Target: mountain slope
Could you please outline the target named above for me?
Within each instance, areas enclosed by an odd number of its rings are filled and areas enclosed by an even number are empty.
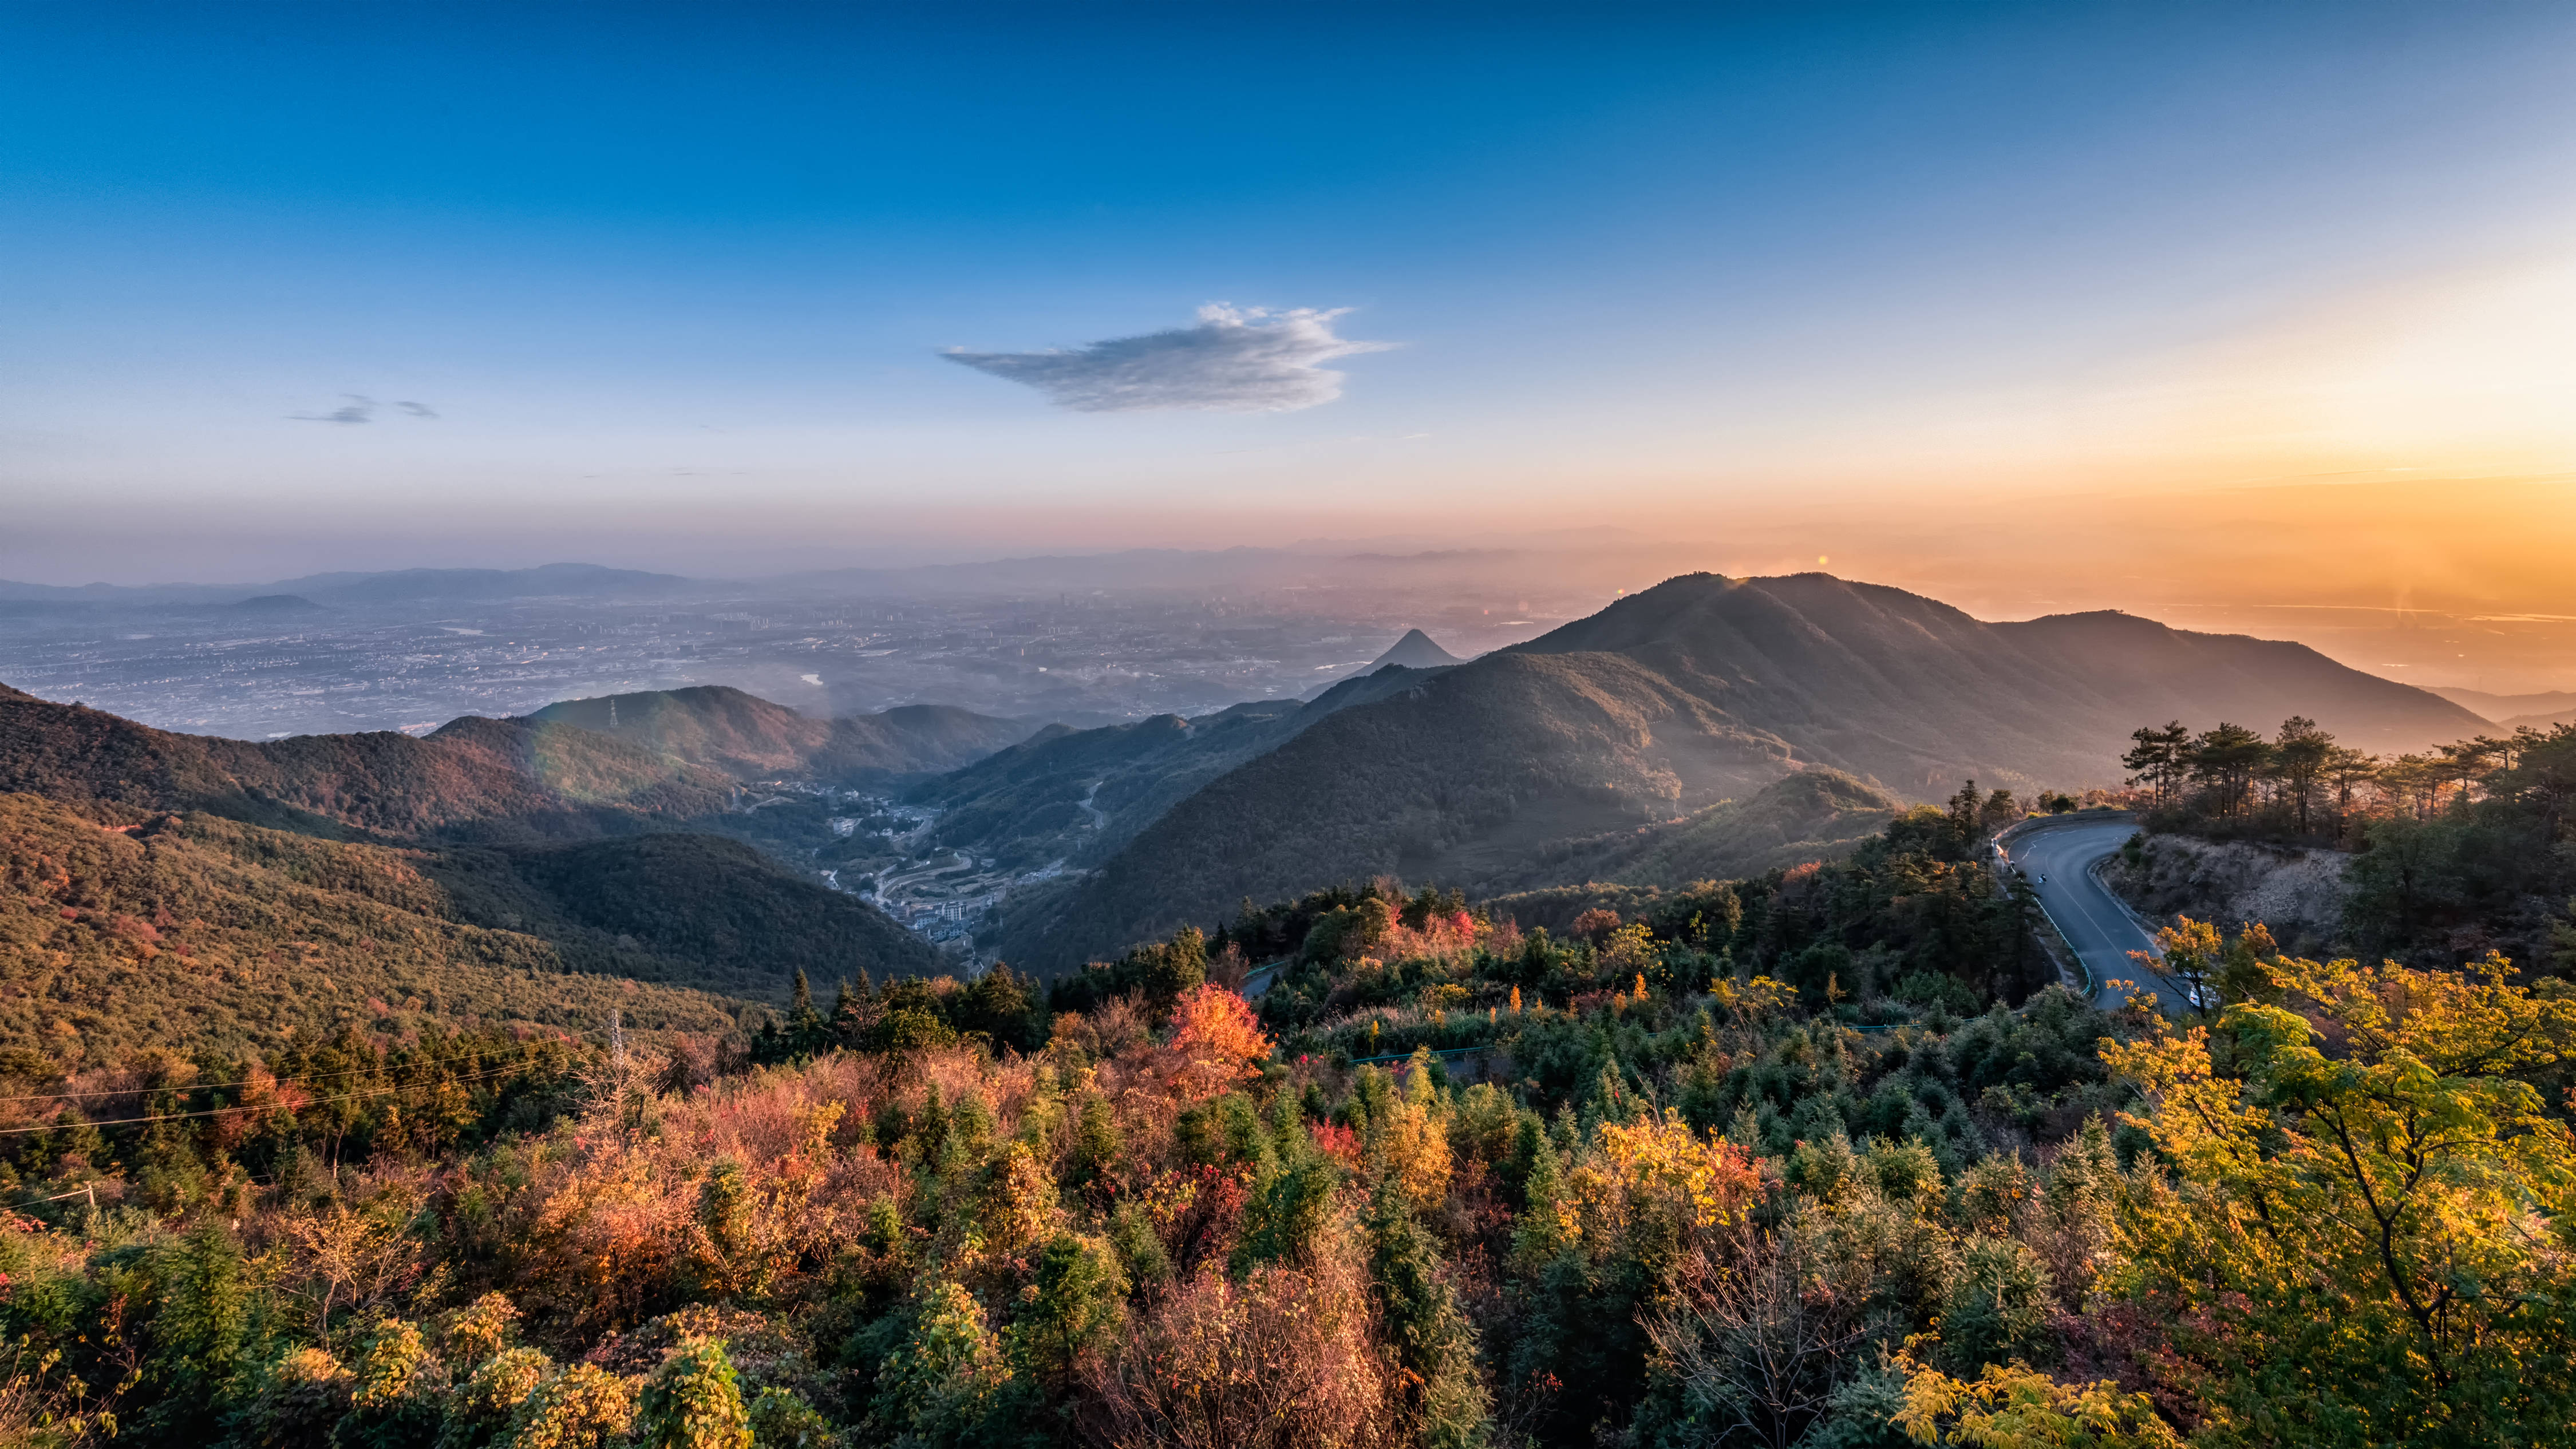
[[[1686,798],[1686,777],[1715,797],[1755,789],[1788,769],[1788,750],[1775,738],[1744,730],[1642,667],[1615,655],[1552,656],[1506,653],[1422,677],[1401,692],[1335,713],[1172,806],[1074,894],[1057,920],[1014,918],[1001,942],[1007,960],[1051,971],[1186,921],[1209,919],[1246,896],[1278,899],[1320,884],[1385,876],[1472,883],[1510,873],[1547,843],[1668,819],[1706,801]]]
[[[617,1008],[638,1029],[727,1030],[735,1004],[699,991],[622,979],[604,972],[680,975],[684,964],[604,939],[566,942],[469,919],[424,853],[313,839],[206,815],[158,816],[140,823],[104,824],[83,808],[26,794],[0,794],[0,1044],[98,1056],[134,1044],[231,1051],[330,1034],[343,1026],[398,1033],[438,1019],[589,1032]]]
[[[2473,690],[2449,688],[2436,688],[2431,691],[2480,715],[2507,730],[2528,726],[2544,730],[2561,723],[2576,722],[2576,691],[2558,691],[2519,695],[2499,695]]]
[[[1535,857],[1515,884],[1523,889],[1576,881],[1678,889],[1699,881],[1747,878],[1809,861],[1838,859],[1884,828],[1903,807],[1892,796],[1836,771],[1819,767],[1792,772],[1742,800],[1724,801],[1672,822],[1566,844]]]
[[[397,836],[429,834],[516,839],[567,838],[659,827],[722,812],[731,800],[728,780],[587,730],[466,716],[419,740],[394,732],[296,737],[259,743],[165,732],[78,705],[58,705],[0,685],[0,789],[64,799],[99,799],[141,809],[196,810],[289,828],[344,828]]]
[[[842,782],[955,770],[1030,736],[1030,725],[945,706],[906,706],[871,715],[825,720],[811,717],[737,689],[720,685],[562,701],[524,717],[539,724],[568,724],[747,780],[810,773]]]
[[[2200,728],[2228,720],[2269,730],[2292,713],[2307,714],[2350,743],[2375,750],[2414,749],[2474,732],[2476,716],[2429,693],[2342,666],[2298,644],[2186,632],[2116,612],[2055,616],[2019,623],[1986,624],[1948,605],[1891,588],[1806,574],[1739,581],[1701,574],[1675,579],[1506,652],[1616,652],[1646,665],[1745,724],[1778,732],[1801,756],[1916,795],[1941,793],[1963,775],[2019,786],[2110,783],[2120,737],[2141,723],[2178,717]]]
[[[786,870],[748,843],[722,837],[684,833],[654,833],[538,848],[440,851],[423,867],[450,892],[454,907],[478,923],[528,931],[566,951],[602,957],[597,969],[784,1004],[797,970],[818,981],[933,973],[940,965],[935,949],[872,906]]]
[[[2177,630],[2136,616],[2100,611],[1989,626],[2066,684],[2095,710],[2094,718],[2181,719],[2199,729],[2226,720],[2271,732],[2292,713],[2308,715],[2348,745],[2384,754],[2419,750],[2477,733],[2478,715],[2434,693],[2344,666],[2299,643]]]
[[[817,981],[934,973],[940,962],[931,947],[866,904],[789,873],[741,841],[691,834],[650,834],[547,847],[406,848],[317,838],[200,813],[156,814],[0,793],[0,1045],[275,1046],[288,1031],[404,1030],[431,1020],[513,1022],[590,1031],[618,1007],[636,1027],[726,1031],[744,999],[785,1006],[796,970]]]
[[[2267,728],[2296,713],[2371,749],[2412,748],[2477,732],[2483,720],[2428,693],[2350,670],[2298,645],[2177,631],[2121,615],[2082,615],[1994,625],[1918,595],[1811,574],[1772,579],[1676,578],[1529,642],[1450,669],[1412,676],[1399,692],[1336,712],[1270,752],[1245,761],[1154,820],[1092,879],[1004,923],[1004,954],[1037,970],[1055,970],[1189,921],[1207,922],[1248,894],[1261,899],[1383,874],[1480,887],[1520,879],[1550,849],[1615,830],[1636,831],[1747,795],[1798,766],[1827,766],[1905,797],[1936,798],[1967,777],[2020,789],[2111,782],[2130,729],[2174,717],[2204,728],[2226,718]]]
[[[994,857],[1012,869],[1064,860],[1085,865],[1104,859],[1198,788],[1343,710],[1412,687],[1423,673],[1392,666],[1335,684],[1316,699],[1253,701],[1194,718],[1172,715],[1085,730],[1056,726],[908,793],[907,801],[941,810],[930,841]]]
[[[633,998],[661,1023],[720,1030],[740,998],[784,1002],[794,970],[822,979],[928,973],[938,965],[932,948],[867,904],[782,867],[741,841],[685,829],[700,822],[733,828],[733,784],[712,772],[567,724],[464,717],[423,740],[396,734],[303,737],[261,744],[160,732],[99,712],[0,689],[0,787],[15,833],[0,833],[0,875],[18,882],[18,922],[0,935],[0,1039],[22,1039],[70,1019],[73,1031],[125,1041],[270,1040],[287,1029],[346,1025],[368,996],[387,1020],[501,1018],[559,1025]],[[114,953],[179,925],[205,971],[161,948]],[[560,973],[625,978],[612,987],[543,982]],[[688,997],[630,998],[647,982],[688,991]],[[109,935],[73,929],[97,918]]]

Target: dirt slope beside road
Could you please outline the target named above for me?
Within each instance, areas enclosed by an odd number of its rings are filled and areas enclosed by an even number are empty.
[[[2346,889],[2343,876],[2348,856],[2332,850],[2242,842],[2215,842],[2161,833],[2146,837],[2137,853],[2121,851],[2105,866],[2105,879],[2124,900],[2149,918],[2165,922],[2180,914],[2215,922],[2230,932],[2249,922],[2262,921],[2285,951],[2306,956],[2326,951],[2341,938]]]

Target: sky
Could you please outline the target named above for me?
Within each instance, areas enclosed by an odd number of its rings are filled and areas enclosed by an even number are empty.
[[[2553,4],[1409,6],[155,6],[109,2],[0,12],[0,578],[50,583],[265,579],[330,568],[590,561],[708,573],[1150,545],[1221,546],[1306,539],[1533,540],[1580,528],[1709,541],[1713,567],[1841,558],[1891,584],[1983,576],[1998,610],[2191,599],[2209,605],[2576,612],[2576,8]]]

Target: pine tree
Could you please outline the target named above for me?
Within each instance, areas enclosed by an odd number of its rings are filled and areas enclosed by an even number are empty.
[[[2164,727],[2144,726],[2132,733],[2133,748],[2122,757],[2122,765],[2132,772],[2130,783],[2148,786],[2155,807],[2170,808],[2187,770],[2186,759],[2190,737],[2188,729],[2177,720]]]
[[[1372,1270],[1388,1337],[1405,1375],[1402,1397],[1420,1443],[1432,1449],[1471,1449],[1487,1441],[1489,1398],[1479,1375],[1475,1335],[1449,1284],[1440,1276],[1438,1253],[1430,1235],[1415,1221],[1391,1173],[1380,1177],[1368,1219]]]

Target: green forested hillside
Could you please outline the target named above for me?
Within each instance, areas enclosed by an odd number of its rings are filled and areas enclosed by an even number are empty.
[[[793,976],[905,975],[932,968],[935,954],[871,906],[780,868],[746,844],[686,827],[733,824],[734,783],[710,770],[567,724],[465,717],[421,740],[397,734],[302,737],[260,744],[155,731],[113,716],[0,689],[0,781],[11,807],[0,867],[24,885],[1,956],[0,1040],[261,1044],[352,1023],[405,1031],[434,1020],[596,1025],[610,1007],[631,999],[638,1025],[722,1029],[743,999],[785,1003]]]
[[[1754,580],[1694,575],[1673,579],[1533,641],[1449,669],[1404,677],[1404,687],[1338,711],[1218,777],[1157,816],[1088,880],[1022,902],[996,935],[1005,956],[1051,972],[1190,921],[1209,922],[1234,901],[1389,875],[1495,888],[1530,880],[1535,863],[1614,831],[1650,830],[1810,765],[1839,770],[1906,798],[1945,794],[1962,778],[2022,789],[2110,784],[2122,776],[2113,742],[2147,709],[2188,717],[2330,715],[2361,738],[2442,740],[2476,719],[2438,696],[2352,671],[2298,645],[2176,631],[2145,620],[2099,614],[1990,625],[1928,598],[1814,574]]]
[[[703,686],[558,702],[527,717],[530,722],[572,725],[623,740],[645,749],[745,779],[809,776],[840,783],[862,783],[956,769],[1028,737],[1033,727],[1028,722],[992,718],[949,706],[904,706],[871,715],[818,720],[728,686]]]
[[[1538,853],[1519,878],[1525,887],[1576,880],[1675,889],[1696,881],[1745,877],[1805,862],[1838,860],[1885,827],[1903,806],[1892,796],[1831,769],[1813,768],[1794,771],[1742,800],[1722,802],[1675,821],[1551,847]]]
[[[535,840],[660,827],[724,811],[733,793],[725,778],[586,730],[466,717],[422,740],[392,732],[297,737],[262,743],[163,732],[79,705],[57,705],[0,685],[0,789],[66,799],[96,799],[147,810],[197,810],[290,829]]]
[[[1052,972],[1192,920],[1209,921],[1240,898],[1289,895],[1317,885],[1385,876],[1454,879],[1472,886],[1517,873],[1548,844],[1667,820],[1703,802],[1686,797],[1678,756],[1689,756],[1703,796],[1756,787],[1783,772],[1787,751],[1777,740],[1748,734],[1618,656],[1547,657],[1503,655],[1442,671],[1383,699],[1339,711],[1176,803],[1074,893],[1060,916],[1024,911],[1005,923],[1004,956]]]
[[[735,1003],[700,991],[619,979],[604,972],[686,978],[694,963],[618,946],[614,939],[570,940],[478,921],[441,879],[443,861],[429,852],[320,840],[202,814],[102,817],[33,795],[0,794],[0,1043],[76,1060],[106,1057],[139,1045],[235,1052],[325,1036],[344,1027],[401,1034],[445,1021],[593,1032],[615,1008],[638,1027],[722,1032],[733,1023]]]
[[[880,978],[934,971],[940,958],[927,943],[863,901],[790,874],[750,845],[726,838],[679,834],[652,834],[562,846],[486,853],[507,863],[514,881],[546,902],[531,921],[566,922],[605,935],[634,938],[646,950],[681,966],[683,976],[656,975],[742,996],[783,1001],[796,973],[825,982],[870,973]]]
[[[428,1022],[523,1022],[594,1030],[622,1002],[636,1026],[728,1030],[744,1000],[785,1006],[798,971],[818,980],[925,973],[938,965],[932,949],[865,904],[786,873],[746,844],[714,837],[663,833],[558,846],[400,848],[320,839],[208,816],[89,811],[28,795],[0,796],[0,867],[11,893],[0,954],[0,1042],[241,1046],[353,1025],[405,1032]]]
[[[984,760],[910,789],[905,799],[942,810],[931,839],[1024,868],[1064,859],[1085,865],[1107,858],[1201,787],[1343,710],[1411,689],[1428,676],[1422,671],[1393,666],[1338,683],[1313,700],[1248,701],[1195,719],[1172,715],[1085,730],[1055,726]]]

